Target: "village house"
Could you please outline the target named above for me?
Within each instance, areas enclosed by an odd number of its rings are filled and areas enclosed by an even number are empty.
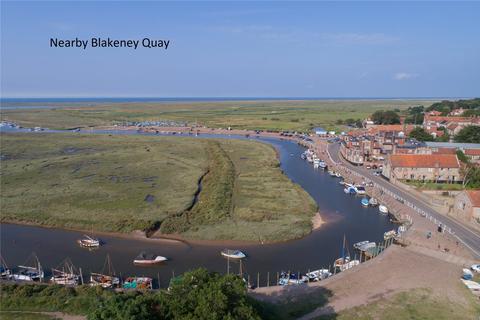
[[[480,190],[465,190],[457,195],[455,198],[454,208],[454,212],[458,217],[463,219],[467,221],[475,221],[480,224]]]
[[[449,183],[462,182],[460,171],[461,164],[455,154],[438,154],[434,155],[416,154],[392,154],[387,159],[382,171],[382,175],[391,181],[394,182],[398,180],[415,181],[427,181]]]
[[[469,117],[447,116],[441,116],[435,115],[425,114],[424,118],[423,127],[425,130],[436,137],[440,136],[444,134],[443,130],[440,129],[444,127],[449,135],[454,136],[461,130],[465,127],[471,125],[480,125],[480,117]]]

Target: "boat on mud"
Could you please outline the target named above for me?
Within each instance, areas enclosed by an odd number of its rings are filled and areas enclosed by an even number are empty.
[[[221,251],[221,255],[228,258],[238,259],[242,259],[246,257],[246,255],[241,251],[239,250],[225,249]]]
[[[383,214],[387,214],[389,213],[388,208],[384,205],[379,205],[379,211]]]
[[[361,186],[358,185],[354,186],[356,190],[355,190],[357,194],[362,195],[366,194],[366,190],[364,186]]]
[[[44,277],[44,272],[36,254],[32,254],[30,258],[26,262],[31,261],[30,265],[24,264],[26,265],[19,265],[17,270],[11,275],[11,279],[18,281],[42,281]]]
[[[300,272],[299,274],[287,272],[281,272],[278,282],[278,286],[279,285],[283,286],[288,285],[303,284],[308,282],[309,278],[307,276],[303,275]]]
[[[84,238],[77,240],[77,242],[81,247],[88,248],[96,248],[100,247],[100,240],[89,236],[88,235],[84,235]]]
[[[75,268],[71,262],[67,259],[61,265],[61,267],[57,267],[56,269],[52,269],[52,276],[50,279],[51,282],[55,284],[70,286],[75,286],[79,284],[81,279],[80,274],[75,271]]]
[[[378,203],[377,199],[373,198],[370,198],[369,203],[370,206],[377,206],[378,204]]]
[[[396,237],[397,234],[395,230],[391,230],[384,233],[384,240],[388,240],[392,238]]]
[[[336,175],[335,171],[329,170],[328,171],[329,175],[333,177],[337,176]]]
[[[115,276],[115,272],[111,263],[109,255],[107,255],[103,268],[101,273],[91,273],[90,280],[90,286],[100,286],[104,288],[114,288],[120,286],[120,278]]]
[[[336,172],[335,175],[336,177],[341,178],[342,178],[342,175],[338,172]]]
[[[152,289],[152,282],[153,282],[152,278],[146,277],[129,277],[125,279],[125,280],[122,287],[125,289],[134,289],[145,290]]]
[[[141,252],[132,262],[136,265],[142,265],[146,266],[153,265],[163,262],[167,260],[167,258],[162,256],[157,256],[143,252]]]
[[[322,169],[327,169],[327,166],[325,162],[324,161],[320,161],[319,163],[319,167]]]
[[[318,269],[320,270],[316,270],[306,273],[306,277],[308,278],[309,282],[314,282],[323,280],[333,275],[332,274],[328,269]]]
[[[362,206],[367,207],[369,206],[369,202],[368,198],[362,198],[361,202]]]

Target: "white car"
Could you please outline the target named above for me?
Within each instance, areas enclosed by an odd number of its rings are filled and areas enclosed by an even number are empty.
[[[471,266],[471,270],[476,271],[474,272],[480,273],[480,264],[475,264]]]

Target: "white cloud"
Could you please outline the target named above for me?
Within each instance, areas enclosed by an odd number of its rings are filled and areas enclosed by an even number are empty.
[[[407,80],[416,78],[420,75],[416,73],[412,73],[400,72],[395,74],[394,74],[393,78],[396,80]]]

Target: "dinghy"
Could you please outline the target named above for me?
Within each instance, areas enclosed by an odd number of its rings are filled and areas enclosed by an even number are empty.
[[[307,273],[306,276],[310,282],[314,281],[318,281],[323,280],[331,276],[333,274],[327,269],[318,269],[320,270],[315,270]]]
[[[376,206],[378,205],[378,201],[374,198],[370,198],[369,203],[370,206]]]
[[[149,254],[146,254],[145,252],[141,252],[134,260],[133,263],[136,265],[143,265],[145,266],[157,264],[163,262],[167,260],[167,258],[162,256],[157,256]]]
[[[221,251],[221,255],[228,258],[238,259],[242,259],[246,257],[246,256],[242,251],[238,250],[225,249]]]
[[[336,172],[335,175],[336,177],[341,178],[342,178],[342,175],[338,172]]]
[[[358,242],[354,244],[353,243],[353,247],[356,249],[358,249],[362,246],[369,243],[369,241],[367,240],[359,242]]]
[[[364,186],[355,186],[355,189],[357,190],[355,190],[357,194],[362,195],[366,194],[366,190]]]
[[[379,211],[383,214],[388,214],[388,212],[389,212],[387,207],[384,205],[380,205],[379,207]]]
[[[152,289],[152,278],[146,277],[128,277],[123,284],[123,288],[126,289]]]
[[[361,202],[362,206],[367,207],[369,206],[369,202],[368,198],[362,198]]]
[[[384,233],[384,240],[387,240],[393,238],[397,235],[395,230],[391,230]]]

